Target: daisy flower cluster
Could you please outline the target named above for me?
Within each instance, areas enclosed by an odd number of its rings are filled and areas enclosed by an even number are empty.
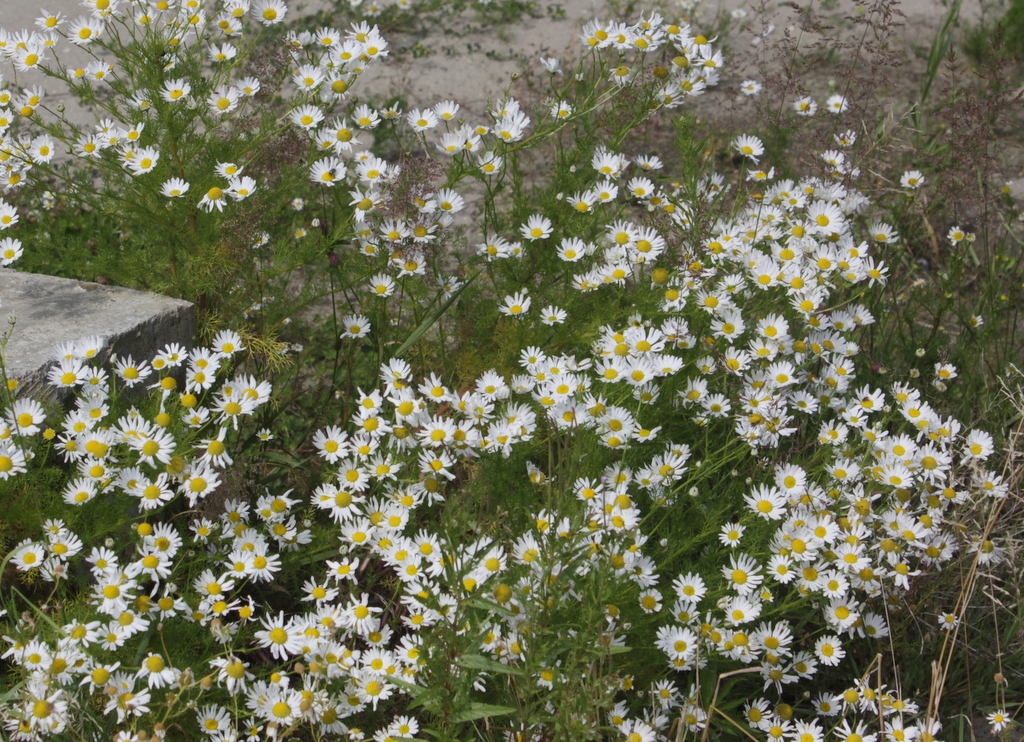
[[[62,458],[71,473],[61,495],[68,508],[109,508],[113,502],[147,516],[180,499],[195,507],[223,485],[223,471],[233,463],[225,438],[270,399],[271,386],[245,373],[228,376],[244,346],[236,332],[224,331],[215,338],[213,347],[188,350],[172,343],[145,362],[117,356],[105,365],[104,338],[91,337],[58,346],[48,383],[74,397],[73,409],[50,427],[43,406],[35,400],[16,397],[4,416],[0,476],[7,480],[27,473],[26,464],[46,447]],[[104,659],[153,624],[184,617],[203,625],[234,610],[251,617],[252,603],[227,597],[238,579],[269,580],[279,566],[278,550],[296,550],[304,537],[293,521],[264,533],[246,532],[232,569],[201,573],[190,592],[202,598],[190,608],[169,578],[180,563],[186,538],[179,526],[169,521],[137,523],[130,551],[113,543],[90,547],[60,519],[46,521],[42,537],[17,543],[7,559],[18,570],[58,584],[73,578],[69,571],[77,564],[90,573],[90,614],[62,627],[58,639],[22,639],[26,626],[20,626],[17,637],[7,636],[3,657],[29,674],[21,695],[4,706],[5,731],[14,739],[38,739],[63,732],[95,693],[105,699],[104,711],[123,723],[149,713],[153,690],[190,685],[172,659],[156,651],[146,655],[138,672]],[[146,416],[135,407],[116,417],[116,393],[140,385],[151,390],[156,411]],[[221,530],[218,524],[201,518],[192,524],[191,535],[199,545]],[[230,534],[250,505],[228,500],[224,522]],[[273,498],[265,506],[278,511]]]
[[[367,256],[390,254],[389,268],[397,278],[425,274],[428,254],[465,206],[465,198],[450,186],[434,190],[421,180],[404,189],[400,166],[354,148],[360,143],[357,134],[401,115],[394,109],[373,110],[362,104],[343,116],[325,122],[320,112],[307,105],[293,112],[292,122],[306,131],[316,149],[324,155],[309,165],[309,180],[328,189],[347,181],[357,228],[358,249]],[[656,13],[631,25],[593,21],[583,31],[589,54],[604,64],[614,64],[612,95],[642,72],[656,84],[650,87],[650,111],[673,108],[717,83],[722,56],[704,36],[694,35],[689,26],[669,23]],[[506,159],[520,147],[525,138],[547,136],[596,106],[606,93],[598,86],[585,91],[585,100],[573,107],[565,101],[553,102],[547,116],[536,122],[515,98],[504,98],[490,109],[490,121],[466,122],[460,105],[450,99],[404,114],[404,122],[425,145],[434,136],[433,148],[444,157],[451,157],[463,168],[457,180],[469,176],[504,183]],[[585,212],[614,199],[618,189],[606,179],[591,190],[568,198],[578,211]],[[478,251],[490,259],[524,256],[523,241],[496,236],[478,245]],[[323,62],[321,42],[338,34],[330,29],[322,29],[315,34],[297,37],[310,60]],[[521,228],[521,236],[528,242],[548,237],[551,222],[540,214]],[[675,55],[672,69],[653,67],[645,58],[668,48]],[[600,163],[600,173],[617,176],[626,162],[610,155]],[[373,35],[365,42],[377,50],[377,56],[385,55],[386,43]],[[640,166],[650,170],[661,166],[656,158]],[[648,182],[649,198],[657,198],[652,185]],[[379,288],[378,294],[386,297],[387,288]],[[604,60],[614,53],[614,63]],[[627,68],[629,75],[617,74]]]
[[[639,95],[642,116],[672,108],[716,85],[724,59],[708,39],[652,13],[633,24],[593,21],[583,29],[586,66],[599,81],[581,93],[572,74],[538,113],[510,96],[497,102],[483,121],[466,122],[454,100],[404,113],[349,101],[352,83],[389,45],[370,24],[287,34],[292,97],[281,121],[310,146],[300,177],[349,209],[361,291],[338,324],[344,351],[375,347],[370,377],[347,391],[345,414],[305,439],[313,484],[286,488],[274,477],[254,495],[232,485],[233,439],[274,437],[256,421],[271,398],[272,385],[245,372],[242,336],[225,330],[207,348],[166,347],[150,360],[106,355],[101,337],[59,347],[49,382],[74,400],[59,422],[36,400],[13,397],[0,419],[0,480],[17,483],[43,451],[64,460],[67,519],[52,519],[5,558],[28,581],[84,585],[77,613],[49,626],[28,612],[5,616],[2,655],[24,680],[0,700],[5,733],[14,740],[44,740],[78,729],[116,731],[116,740],[163,740],[172,726],[215,742],[288,737],[390,740],[415,737],[431,719],[512,717],[513,734],[543,736],[586,674],[600,695],[572,720],[584,735],[648,742],[708,731],[708,680],[726,672],[757,679],[742,714],[754,738],[800,742],[935,739],[941,723],[856,663],[876,652],[918,576],[965,554],[984,565],[999,562],[1005,547],[963,514],[969,505],[1005,499],[1010,485],[992,466],[994,438],[940,412],[912,384],[876,384],[860,362],[857,335],[875,319],[854,294],[884,286],[889,271],[871,248],[900,238],[880,220],[859,236],[872,205],[854,186],[853,132],[835,135],[839,150],[822,153],[829,176],[775,180],[774,169],[753,171],[754,196],[725,198],[736,184],[709,172],[690,189],[664,176],[662,159],[609,145],[578,147],[568,156],[579,187],[485,230],[472,258],[493,282],[469,311],[521,342],[508,363],[485,363],[473,372],[415,368],[384,334],[417,283],[436,284],[447,301],[468,285],[443,259],[446,239],[469,198],[454,187],[468,176],[493,189],[516,183],[508,168],[521,149],[625,93]],[[192,192],[181,154],[143,143],[161,116],[198,112],[209,124],[238,111],[261,90],[260,78],[232,78],[246,24],[275,25],[288,13],[282,0],[135,3],[89,0],[89,13],[73,22],[47,14],[34,34],[0,34],[0,49],[18,70],[40,66],[64,38],[84,48],[125,28],[167,52],[163,78],[130,92],[131,121],[106,120],[70,140],[79,156],[117,164],[131,179],[164,172],[160,201],[218,213],[262,188],[240,160],[203,164],[202,187]],[[443,163],[421,178],[356,146],[385,120],[404,127]],[[86,544],[67,521],[116,503],[136,525],[103,544]],[[47,163],[55,142],[42,136],[14,138],[3,183],[11,189]],[[487,525],[462,512],[469,496],[517,482],[521,498]],[[44,94],[30,89],[0,99],[0,117],[33,119]],[[206,657],[176,655],[163,640],[172,630],[216,645]],[[81,91],[123,71],[97,67],[61,72]],[[516,707],[469,703],[484,694],[528,697],[535,716],[519,719]],[[675,543],[681,524],[708,521],[719,503],[727,514],[690,543]],[[731,145],[740,158],[759,167],[765,145],[747,134]],[[117,390],[148,390],[150,405],[122,411]],[[0,230],[16,225],[19,213],[0,199]],[[957,368],[940,362],[935,381],[954,384]],[[658,665],[641,677],[629,648]],[[555,266],[566,279],[554,289],[542,266]],[[21,244],[4,239],[2,259],[16,259]],[[211,78],[188,73],[198,51]],[[848,103],[836,95],[825,106],[839,116]],[[560,324],[587,331],[556,341]],[[909,190],[924,185],[916,170],[902,179]],[[557,60],[543,60],[552,82],[561,70]],[[404,713],[414,701],[431,715]]]
[[[951,559],[956,552],[975,553],[982,565],[1000,559],[1001,546],[956,521],[956,505],[1006,497],[1009,484],[985,463],[994,450],[992,436],[937,413],[912,386],[900,383],[885,389],[857,383],[855,332],[875,321],[864,305],[828,309],[845,286],[885,284],[887,268],[872,257],[869,242],[854,239],[852,225],[869,201],[850,186],[809,178],[776,183],[741,208],[737,219],[720,221],[704,244],[679,257],[686,270],[643,269],[652,246],[673,238],[622,220],[607,225],[601,238],[590,245],[566,236],[558,249],[561,260],[597,262],[596,267],[574,278],[573,286],[584,292],[648,281],[664,293],[661,309],[669,318],[655,323],[636,315],[627,327],[606,327],[590,358],[559,357],[551,364],[539,349],[526,350],[527,373],[508,381],[514,393],[530,394],[556,427],[580,431],[590,426],[603,446],[620,450],[651,441],[680,414],[652,404],[672,389],[671,402],[702,428],[729,420],[733,435],[762,457],[792,436],[811,433],[824,466],[815,473],[795,463],[772,465],[773,475],[746,494],[747,520],[765,519],[776,529],[768,550],[758,555],[738,551],[727,558],[718,575],[685,574],[675,579],[674,621],[659,629],[659,644],[674,669],[691,672],[716,656],[758,668],[768,689],[781,695],[785,686],[813,677],[819,667],[839,665],[846,640],[887,637],[886,610],[899,606],[912,578]],[[676,503],[679,491],[671,486],[676,468],[656,456],[649,467],[607,470],[601,481],[620,481],[637,488],[636,500],[659,506]],[[818,609],[827,634],[812,643],[796,641],[789,623],[764,619],[779,593],[798,595]],[[671,194],[634,182],[622,190],[647,211],[663,209],[679,229],[688,226],[691,212]],[[866,717],[901,711],[892,726],[901,729],[910,706],[876,689]],[[524,225],[523,236],[559,242],[551,221],[537,215]],[[605,504],[615,523],[633,529],[646,512]],[[832,716],[856,706],[824,694],[814,705],[818,716]],[[722,542],[733,548],[742,546],[744,526],[723,528]],[[755,137],[741,137],[736,148],[751,158],[764,152]],[[644,611],[660,610],[664,594],[649,590],[640,594]],[[897,239],[888,225],[874,223],[871,230],[879,243]],[[915,735],[938,730],[935,718],[906,726]],[[721,180],[710,176],[702,185],[709,200],[721,190]],[[504,315],[524,306],[519,293],[498,308]],[[610,406],[609,398],[639,403],[638,412]],[[936,376],[955,379],[957,369],[937,363]],[[641,588],[659,583],[658,575],[642,570]],[[600,150],[593,163],[597,171],[615,156]],[[660,457],[680,456],[680,446],[670,443]],[[725,594],[707,592],[724,578]],[[691,729],[704,727],[697,713]],[[680,689],[675,698],[694,698]]]
[[[601,148],[591,162],[600,188],[641,214],[662,211],[669,219],[663,231],[621,218],[603,222],[596,210],[593,240],[558,234],[554,219],[535,214],[519,230],[523,239],[585,269],[570,284],[582,294],[621,286],[659,291],[661,320],[634,315],[626,327],[605,326],[588,352],[550,354],[535,346],[523,349],[520,374],[486,373],[457,393],[434,374],[417,385],[409,366],[396,358],[382,368],[383,390],[354,421],[357,440],[383,439],[415,461],[420,482],[408,498],[399,487],[387,496],[413,507],[438,501],[463,459],[506,458],[554,431],[616,451],[649,450],[568,486],[578,505],[535,513],[533,527],[501,547],[490,539],[456,546],[437,533],[429,551],[449,554],[438,564],[415,557],[417,519],[397,507],[360,510],[358,488],[322,501],[337,519],[357,518],[354,542],[368,545],[410,591],[405,601],[436,612],[440,605],[488,637],[483,647],[493,661],[536,671],[535,682],[558,686],[562,658],[544,645],[534,657],[519,625],[577,596],[577,583],[596,569],[631,583],[635,610],[660,619],[656,644],[680,681],[660,681],[637,696],[639,716],[615,712],[623,735],[665,732],[676,715],[695,732],[708,721],[692,681],[704,666],[755,669],[776,701],[758,700],[747,719],[771,738],[821,738],[827,728],[854,740],[872,719],[886,718],[886,735],[935,735],[939,720],[919,717],[916,703],[885,687],[861,686],[816,695],[802,721],[781,700],[795,686],[841,664],[851,643],[888,637],[887,612],[899,608],[915,577],[966,552],[985,564],[999,560],[1003,548],[958,518],[958,505],[1006,497],[1009,483],[985,464],[994,451],[992,436],[936,412],[917,389],[901,382],[882,388],[858,381],[856,332],[875,321],[863,304],[830,309],[843,289],[885,284],[887,271],[852,227],[870,204],[854,187],[815,178],[779,181],[738,208],[736,217],[720,220],[704,243],[688,247],[673,270],[652,266],[674,236],[689,226],[692,210],[677,193],[628,176],[630,159]],[[660,508],[685,508],[686,483],[704,480],[688,442],[661,442],[661,431],[678,428],[681,415],[697,429],[718,429],[761,461],[762,481],[748,480],[741,522],[724,527],[721,540],[730,550],[714,572],[665,574],[646,552],[658,533],[644,533],[643,524]],[[476,624],[458,610],[464,595],[483,589],[512,611]],[[801,634],[775,606],[796,599],[819,616],[818,630]],[[625,609],[612,604],[597,646],[629,641]],[[814,463],[772,462],[771,453],[792,437],[809,442]],[[529,289],[500,299],[495,310],[517,321],[529,321]],[[321,446],[327,461],[343,456],[344,432],[324,431]],[[744,531],[761,520],[772,529],[770,539],[748,547]],[[383,546],[365,528],[386,522],[415,540],[399,541],[388,527]],[[552,486],[552,476],[531,462],[525,475],[534,486]],[[711,175],[700,184],[704,199],[715,199],[725,180]],[[870,229],[877,242],[897,239],[890,227],[875,222]],[[764,153],[759,141],[748,136],[737,145],[748,156]],[[371,481],[374,474],[348,471],[344,481]],[[511,256],[483,248],[480,260]],[[653,712],[642,701],[651,696],[663,699]],[[377,471],[394,472],[394,459]]]
[[[0,55],[19,71],[42,67],[66,81],[72,93],[90,98],[110,91],[116,98],[121,118],[102,118],[94,128],[51,126],[36,136],[25,133],[30,123],[43,124],[45,91],[41,88],[6,87],[0,95],[0,143],[11,156],[4,159],[0,182],[6,191],[29,182],[34,168],[47,175],[59,141],[76,158],[99,165],[119,166],[131,180],[152,173],[163,176],[159,190],[166,199],[187,199],[194,180],[204,181],[202,196],[194,202],[199,209],[222,211],[227,200],[241,201],[256,189],[256,180],[242,174],[243,165],[230,174],[218,173],[229,182],[210,184],[211,174],[192,169],[164,129],[168,114],[182,120],[186,128],[214,129],[230,116],[253,115],[263,81],[257,76],[238,76],[246,50],[244,38],[253,26],[273,26],[283,21],[288,9],[282,0],[244,0],[125,3],[85,2],[87,13],[72,21],[60,13],[43,15],[36,22],[37,29],[13,32],[0,28]],[[343,151],[357,141],[340,118],[330,118],[333,108],[346,97],[357,76],[372,62],[387,56],[387,43],[374,28],[360,23],[345,33],[329,28],[287,36],[287,44],[295,65],[290,79],[294,89],[289,121],[310,133],[322,149]],[[142,49],[162,49],[163,71],[158,81],[120,67]],[[60,63],[60,47],[70,41],[94,57],[85,67],[76,68]],[[98,58],[94,42],[112,37],[121,53],[113,62]],[[326,169],[316,168],[323,182],[329,177]],[[123,81],[107,89],[112,80]]]
[[[370,258],[389,256],[385,272],[372,277],[370,291],[384,299],[393,293],[395,280],[428,274],[431,255],[436,253],[457,214],[465,209],[466,198],[451,186],[434,189],[425,181],[404,182],[401,167],[364,152],[353,152],[360,129],[372,129],[398,114],[389,110],[375,111],[361,105],[347,118],[334,120],[328,129],[305,127],[318,149],[331,152],[309,165],[310,181],[331,189],[346,179],[354,186],[349,192],[356,225],[357,249]],[[649,111],[673,108],[717,83],[722,56],[704,36],[694,35],[689,26],[669,23],[656,13],[631,25],[593,21],[583,30],[589,56],[616,54],[616,71],[630,58],[631,71],[644,72],[652,82]],[[491,108],[489,122],[466,123],[460,116],[461,105],[449,100],[406,113],[405,122],[426,145],[428,133],[439,130],[434,149],[461,165],[459,179],[470,175],[498,186],[506,181],[505,163],[536,124],[515,98],[505,98]],[[593,166],[602,177],[589,189],[564,198],[577,212],[586,213],[616,201],[621,186],[615,181],[631,163],[630,159],[601,149],[593,157]],[[475,247],[486,261],[524,257],[529,244],[546,240],[552,233],[552,219],[539,213],[529,218],[510,239],[495,233]],[[598,105],[600,86],[586,91],[587,99],[575,108],[564,101],[554,105],[531,136],[545,136],[570,123],[577,114]],[[646,228],[637,234],[630,259],[636,263],[655,259],[664,251],[664,239]],[[645,177],[637,177],[622,185],[654,206],[667,204],[666,196]],[[578,239],[564,239],[558,254],[573,263],[597,248]],[[675,54],[672,71],[646,64],[645,55],[668,48]],[[623,276],[621,248],[608,252],[609,280],[620,282]],[[510,296],[507,313],[524,317],[532,305],[529,296]],[[657,156],[635,158],[637,168],[644,174],[663,167]],[[550,305],[543,310],[548,325],[565,321],[560,307]],[[441,274],[435,277],[449,295],[465,283]],[[577,285],[597,285],[593,275],[578,278]],[[612,94],[636,76],[631,72],[629,80],[616,78]],[[315,36],[299,40],[315,47]]]
[[[14,263],[23,253],[22,240],[12,237],[3,237],[0,241],[0,265],[8,267]],[[20,220],[17,208],[0,198],[0,233],[16,226]]]
[[[719,84],[719,69],[725,64],[722,53],[713,49],[712,41],[700,34],[694,35],[689,25],[667,22],[659,13],[652,13],[647,17],[642,16],[633,26],[618,22],[603,23],[597,19],[584,26],[581,40],[590,48],[640,52],[635,62],[629,63],[624,59],[610,69],[609,80],[618,85],[626,85],[632,82],[644,67],[645,57],[667,51],[673,55],[670,68],[656,66],[652,74],[661,83],[654,96],[652,106],[672,108],[682,105],[686,98],[702,94],[707,88]]]

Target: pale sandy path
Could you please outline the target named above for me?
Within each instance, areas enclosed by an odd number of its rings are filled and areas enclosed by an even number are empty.
[[[563,56],[578,53],[580,49],[578,34],[586,21],[596,17],[608,18],[604,0],[562,0],[564,20],[524,17],[521,22],[497,31],[493,29],[457,36],[446,35],[439,30],[420,41],[432,53],[425,58],[386,63],[370,69],[363,83],[365,92],[384,97],[399,95],[412,106],[426,106],[444,99],[455,99],[474,112],[483,113],[487,101],[497,99],[511,82],[511,76],[521,69],[524,59],[536,61],[540,56]],[[0,27],[13,31],[32,28],[43,10],[60,12],[72,20],[86,11],[77,0],[0,0]],[[903,44],[926,45],[946,12],[940,0],[904,0],[899,6],[908,19],[898,35]],[[90,124],[96,118],[80,110],[61,82],[36,74],[19,77],[19,82],[42,85],[48,92],[51,105],[64,103],[71,121]],[[752,14],[757,3],[740,0],[703,0],[696,18],[711,18],[718,9],[746,8]],[[777,0],[770,5],[778,33],[792,22],[792,12]],[[969,20],[978,16],[981,0],[968,0],[962,7],[962,17]],[[81,51],[66,45],[60,51],[63,61],[79,61],[88,59]],[[855,4],[850,0],[840,0],[828,13],[840,15],[854,12]],[[740,49],[754,35],[750,32],[735,39]]]

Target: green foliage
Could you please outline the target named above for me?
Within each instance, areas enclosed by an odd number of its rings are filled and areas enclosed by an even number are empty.
[[[4,633],[13,651],[0,679],[0,706],[30,738],[87,739],[94,729],[190,740],[212,730],[221,707],[235,730],[283,739],[401,738],[399,717],[420,724],[409,736],[446,740],[727,739],[764,735],[753,714],[776,718],[774,739],[793,735],[783,720],[853,741],[824,709],[841,694],[843,718],[883,736],[896,707],[917,732],[975,707],[970,673],[990,675],[1009,660],[983,646],[992,635],[1020,661],[1014,575],[1018,479],[996,473],[999,451],[1017,452],[1021,390],[1003,391],[1006,373],[1019,358],[1020,244],[1012,205],[979,176],[976,202],[939,180],[963,184],[963,142],[995,119],[970,90],[939,86],[958,6],[951,7],[932,47],[915,105],[894,116],[861,106],[803,119],[771,100],[760,155],[679,105],[715,81],[712,43],[648,16],[629,28],[590,23],[583,52],[564,69],[505,92],[487,126],[462,130],[456,117],[427,132],[398,114],[399,100],[372,111],[349,88],[387,45],[368,26],[351,30],[355,59],[326,65],[322,40],[361,11],[348,7],[296,20],[290,36],[257,12],[232,63],[207,62],[224,26],[204,25],[200,42],[183,45],[178,26],[130,22],[98,42],[124,70],[103,93],[72,79],[71,90],[127,127],[144,115],[141,140],[160,154],[148,172],[130,140],[92,157],[32,164],[33,184],[17,192],[24,267],[171,293],[198,302],[204,346],[180,372],[160,353],[148,395],[120,394],[136,380],[123,368],[110,372],[111,390],[76,349],[64,361],[86,364],[72,411],[44,410],[50,432],[29,432],[8,399],[0,443]],[[427,3],[387,8],[378,19],[382,30],[419,30],[450,16],[493,29],[544,11],[534,3]],[[249,71],[265,86],[231,117],[204,102]],[[17,132],[44,132],[75,150],[88,132],[31,110]],[[307,106],[338,117],[326,139],[302,120]],[[193,106],[159,94],[175,75],[192,82]],[[216,169],[231,161],[255,177],[244,195]],[[373,130],[372,160],[348,151],[360,127]],[[187,199],[160,192],[170,176],[193,184]],[[971,630],[952,640],[935,616],[954,616]],[[896,187],[904,169],[921,167],[925,187]],[[84,545],[66,564],[59,554],[71,533]],[[984,691],[1000,709],[1016,696],[1001,687]],[[51,660],[64,650],[77,662],[68,677]],[[102,401],[97,423],[74,416]],[[298,71],[330,81],[307,90]],[[934,684],[930,656],[949,666]],[[96,495],[73,505],[86,479]],[[163,459],[145,452],[157,440],[168,447]],[[825,49],[821,63],[842,63],[843,54]],[[73,635],[95,620],[93,639]],[[129,108],[146,93],[148,114]],[[55,61],[49,75],[74,78]],[[961,139],[939,137],[940,121]]]
[[[990,64],[1008,56],[1019,64],[1024,57],[1024,4],[1019,0],[1008,0],[1000,3],[984,4],[981,21],[975,26],[969,29],[963,42],[964,51],[974,61],[981,64]]]

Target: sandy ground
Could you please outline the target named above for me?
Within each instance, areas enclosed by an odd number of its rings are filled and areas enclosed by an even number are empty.
[[[579,51],[578,33],[587,19],[610,17],[605,0],[562,0],[553,3],[539,2],[539,7],[561,6],[565,14],[559,19],[526,17],[512,27],[452,30],[437,29],[421,39],[398,38],[390,41],[395,44],[419,41],[430,53],[424,58],[389,61],[370,69],[362,83],[364,91],[384,97],[401,96],[411,106],[420,107],[453,98],[469,110],[483,114],[487,101],[500,97],[526,59],[535,61],[543,55],[564,58]],[[926,48],[947,10],[941,0],[904,0],[897,5],[906,16],[905,25],[896,33],[901,45]],[[10,31],[32,29],[43,8],[73,19],[86,12],[78,0],[0,0],[0,27]],[[742,8],[748,11],[749,30],[740,32],[735,41],[740,49],[754,40],[755,32],[763,26],[757,3],[740,0],[702,0],[695,15],[695,27],[700,28],[701,19],[711,19],[719,12]],[[21,84],[41,84],[47,91],[52,106],[62,102],[72,123],[91,123],[95,117],[80,109],[62,83],[38,73],[19,76]],[[772,0],[763,23],[772,23],[777,35],[795,22],[791,3]],[[857,11],[853,0],[811,0],[820,12],[837,19]],[[961,19],[972,23],[980,14],[982,0],[965,0],[961,10]],[[66,45],[59,52],[64,63],[88,60],[82,51]],[[325,0],[314,0],[306,12],[325,6]]]
[[[481,102],[499,97],[521,66],[521,59],[536,61],[541,56],[565,57],[579,54],[582,49],[578,35],[584,23],[593,18],[609,18],[605,3],[595,0],[562,0],[565,20],[527,19],[496,36],[492,30],[468,34],[456,39],[435,33],[420,42],[434,53],[425,59],[385,65],[372,70],[366,84],[375,92],[399,94],[412,105],[423,106],[453,96],[472,109]],[[741,8],[747,10],[749,30],[739,32],[735,42],[741,48],[752,43],[764,25],[774,24],[776,37],[795,23],[795,14],[787,3],[772,2],[762,20],[757,2],[703,0],[698,7],[693,25],[699,31],[703,19],[711,20],[719,13]],[[947,11],[938,0],[906,0],[897,5],[905,15],[904,24],[897,32],[898,43],[906,48],[927,47]],[[855,12],[856,2],[838,0],[826,14],[838,19]],[[961,19],[971,23],[980,13],[980,0],[972,0],[961,7]],[[481,51],[462,51],[480,45]],[[813,43],[816,39],[805,37],[804,44]]]
[[[488,104],[507,94],[523,97],[525,80],[514,81],[514,75],[530,66],[539,70],[539,57],[550,56],[568,61],[585,50],[578,36],[584,24],[593,18],[611,19],[611,3],[625,4],[624,0],[536,0],[545,17],[522,16],[513,24],[500,27],[475,25],[471,13],[464,13],[447,28],[438,26],[419,38],[399,32],[387,35],[392,48],[410,47],[419,42],[426,55],[397,55],[369,68],[355,90],[361,99],[379,103],[400,98],[408,108],[423,108],[447,99],[459,102],[466,121],[487,121]],[[711,119],[723,113],[723,95],[738,99],[741,80],[759,77],[753,63],[759,52],[791,30],[805,48],[822,38],[796,32],[797,7],[808,7],[834,27],[833,35],[850,34],[850,25],[845,19],[858,13],[859,3],[853,0],[700,0],[690,22],[698,33],[706,28],[717,15],[743,9],[748,16],[733,27],[726,39],[731,48],[723,72],[723,85],[697,104]],[[949,0],[899,0],[893,4],[904,16],[891,41],[913,63],[900,74],[921,70],[934,35],[947,13]],[[32,28],[44,8],[73,19],[87,12],[79,0],[0,0],[0,27],[12,32]],[[47,103],[51,109],[62,103],[69,122],[85,126],[96,123],[96,115],[82,108],[63,83],[38,73],[20,75],[19,84],[39,84],[48,92]],[[976,24],[982,15],[982,2],[991,10],[999,0],[962,0],[960,26]],[[341,0],[301,0],[287,0],[294,15],[326,9]],[[1006,173],[1013,197],[1024,204],[1024,172]],[[59,51],[62,62],[86,64],[87,54],[67,43]],[[754,45],[766,27],[774,29],[762,47]],[[638,0],[634,17],[650,3]],[[5,65],[5,76],[9,81],[11,68]]]

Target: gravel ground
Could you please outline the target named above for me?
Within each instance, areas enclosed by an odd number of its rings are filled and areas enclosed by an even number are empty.
[[[563,18],[525,18],[517,24],[499,29],[470,30],[454,35],[438,29],[419,41],[432,53],[425,58],[386,63],[369,69],[364,84],[368,92],[390,95],[400,94],[413,106],[431,105],[439,100],[454,98],[471,110],[483,112],[486,102],[500,96],[524,60],[535,60],[541,56],[561,56],[579,49],[578,33],[584,22],[597,17],[609,17],[604,0],[563,0],[549,4],[562,6]],[[87,12],[77,0],[25,0],[0,0],[0,27],[10,31],[32,29],[43,8],[51,12],[60,12],[72,20]],[[898,6],[908,19],[900,33],[909,45],[926,45],[947,11],[939,0],[904,0]],[[95,118],[79,108],[62,83],[46,77],[41,72],[19,75],[19,83],[43,85],[52,104],[63,103],[72,123],[91,123]],[[697,17],[712,18],[718,11],[744,7],[753,14],[757,3],[740,0],[703,0]],[[787,3],[775,3],[770,12],[778,33],[793,22],[794,13]],[[80,50],[65,44],[59,51],[62,61],[69,63],[89,58]],[[834,13],[853,12],[851,0],[825,0],[820,4]],[[980,15],[980,0],[963,4],[961,17],[969,20]],[[325,0],[316,0],[308,9],[325,8]],[[537,3],[546,8],[549,3]]]

